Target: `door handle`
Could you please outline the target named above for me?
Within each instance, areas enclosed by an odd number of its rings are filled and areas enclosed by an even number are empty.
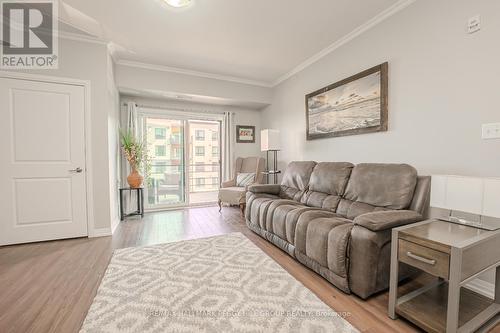
[[[77,169],[72,169],[68,170],[69,172],[78,173],[82,173],[83,171],[83,169],[79,167],[75,168]]]

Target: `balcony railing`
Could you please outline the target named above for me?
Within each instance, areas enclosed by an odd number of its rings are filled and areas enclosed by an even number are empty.
[[[150,205],[163,204],[172,204],[184,202],[184,193],[183,174],[184,170],[182,165],[157,163],[151,163],[151,171],[146,183],[148,194],[148,201]],[[189,194],[201,193],[217,192],[220,185],[220,165],[217,163],[205,163],[199,164],[188,164],[189,186]]]

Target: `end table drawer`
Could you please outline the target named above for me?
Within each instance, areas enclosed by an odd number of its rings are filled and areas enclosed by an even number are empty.
[[[447,279],[449,274],[449,254],[442,252],[414,243],[399,238],[398,249],[398,256],[400,261],[422,270],[435,276]]]

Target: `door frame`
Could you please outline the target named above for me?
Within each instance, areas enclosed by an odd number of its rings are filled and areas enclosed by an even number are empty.
[[[94,205],[92,175],[91,127],[91,84],[90,80],[85,80],[63,77],[51,76],[20,72],[13,72],[0,70],[0,78],[16,79],[20,80],[60,84],[79,86],[84,88],[84,120],[85,165],[86,201],[87,223],[87,237],[97,237],[102,236],[102,229],[98,228],[95,228],[94,211]]]

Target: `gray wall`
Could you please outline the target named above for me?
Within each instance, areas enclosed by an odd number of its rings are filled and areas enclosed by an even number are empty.
[[[270,103],[272,92],[270,88],[248,84],[195,76],[164,71],[159,67],[153,67],[149,69],[125,66],[118,63],[116,66],[116,82],[121,91],[131,90],[135,91],[168,92],[176,94],[184,94],[209,97],[233,101],[250,103],[262,108]]]
[[[371,162],[403,162],[412,164],[425,174],[441,173],[486,176],[500,176],[500,140],[481,140],[481,123],[500,122],[500,107],[498,103],[500,80],[500,1],[488,0],[420,0],[383,22],[289,79],[275,88],[272,104],[263,111],[261,122],[267,128],[280,128],[283,150],[280,155],[282,166],[292,160]],[[305,141],[305,116],[304,95],[308,93],[385,61],[389,62],[389,132],[309,141]],[[480,13],[482,17],[482,31],[471,35],[466,33],[466,25],[468,18]]]

